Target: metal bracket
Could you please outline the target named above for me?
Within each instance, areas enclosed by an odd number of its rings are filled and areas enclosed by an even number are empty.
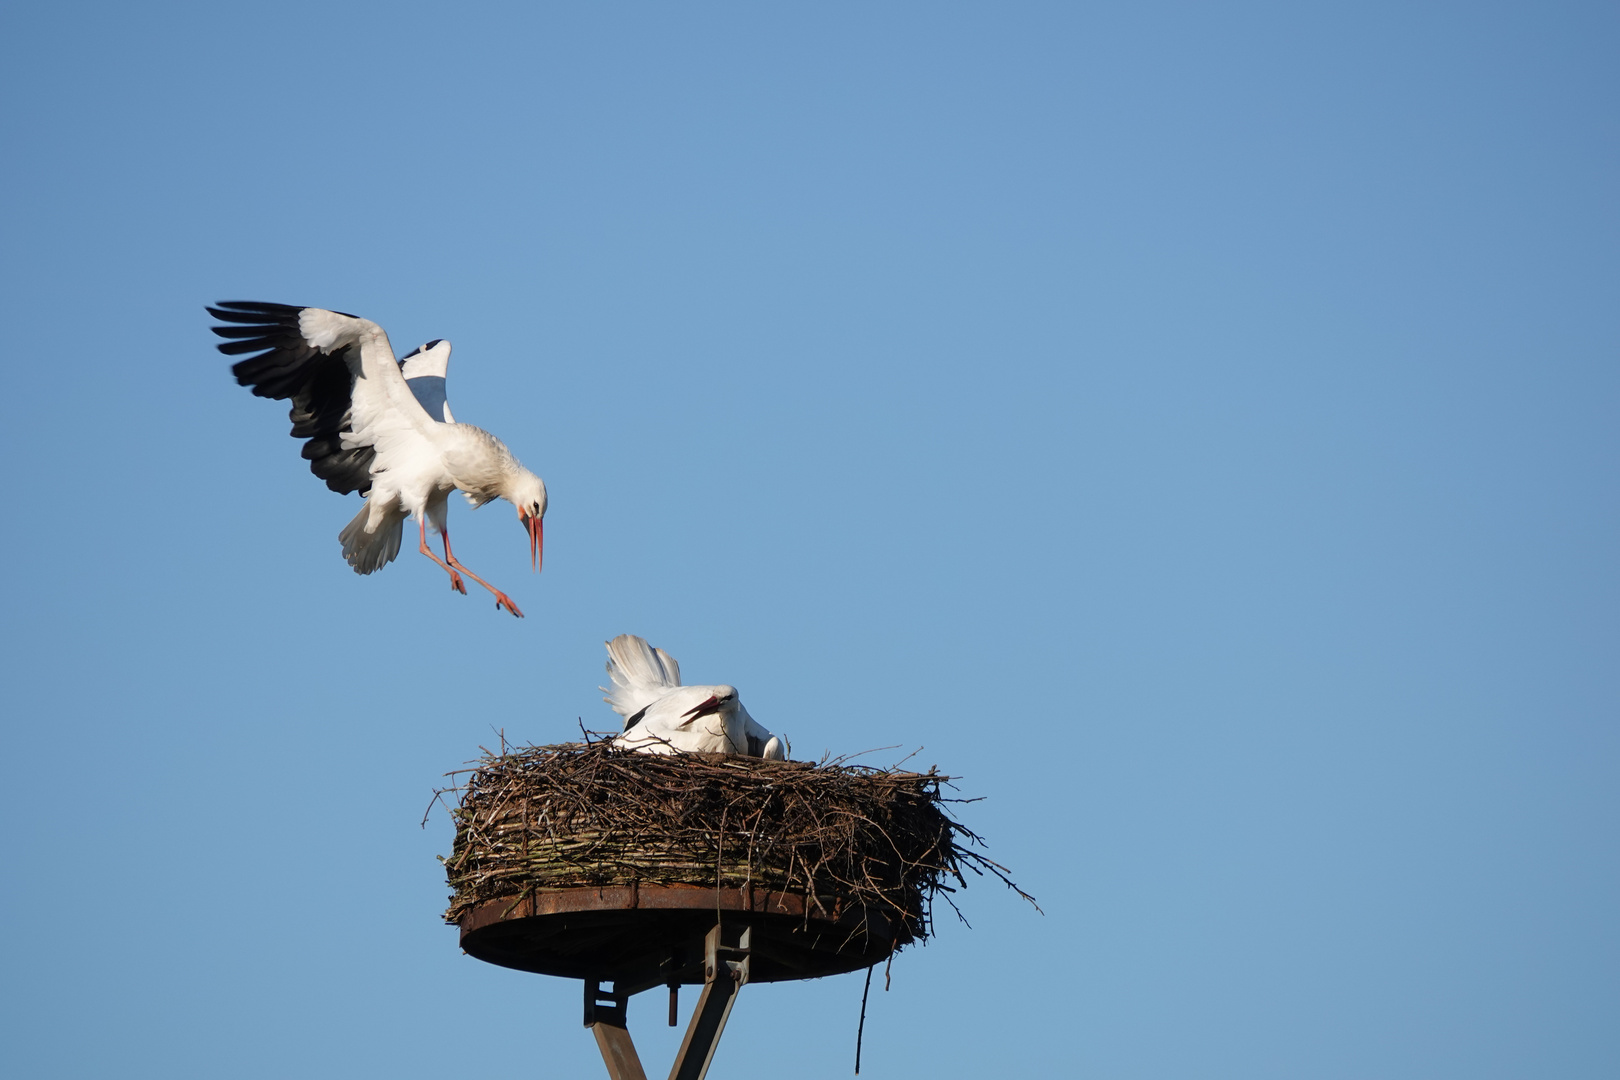
[[[670,1080],[704,1080],[739,990],[749,979],[751,931],[747,927],[735,934],[735,943],[726,940],[733,935],[717,924],[708,934],[705,943],[704,986],[670,1074]],[[585,987],[584,1021],[594,1034],[611,1080],[647,1080],[627,1028],[627,1007],[629,996],[647,986],[620,988],[616,981],[612,991],[602,991],[601,980],[586,980]]]
[[[603,991],[599,980],[586,980],[585,985],[584,1022],[592,1031],[612,1080],[646,1080],[646,1076],[627,1029],[627,1009],[629,994],[617,991]]]

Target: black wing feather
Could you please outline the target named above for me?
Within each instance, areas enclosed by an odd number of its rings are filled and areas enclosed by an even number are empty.
[[[211,326],[211,331],[219,337],[228,338],[243,338],[260,336],[263,332],[262,328],[257,326]]]
[[[206,309],[215,318],[232,325],[212,327],[214,334],[226,339],[215,346],[226,355],[256,354],[234,364],[232,370],[239,384],[250,388],[256,396],[292,401],[289,417],[294,438],[306,439],[301,455],[310,462],[310,470],[336,492],[369,494],[374,450],[369,447],[343,449],[341,436],[350,431],[353,377],[347,363],[348,347],[326,354],[307,343],[299,328],[300,307],[262,302],[228,301]]]

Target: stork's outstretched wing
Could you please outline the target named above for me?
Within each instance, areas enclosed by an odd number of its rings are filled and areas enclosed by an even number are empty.
[[[414,350],[400,359],[403,375],[414,396],[431,418],[445,423],[455,423],[446,399],[446,378],[451,346],[447,340],[435,339]]]
[[[258,396],[291,401],[292,436],[306,441],[301,455],[311,462],[311,471],[336,492],[367,494],[380,445],[392,435],[406,435],[434,421],[411,393],[381,326],[357,316],[320,309],[259,302],[231,301],[207,308],[214,317],[230,325],[212,327],[214,334],[229,340],[217,346],[226,355],[255,354],[232,365],[237,381]]]

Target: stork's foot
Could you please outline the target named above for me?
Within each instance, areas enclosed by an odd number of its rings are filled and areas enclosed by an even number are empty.
[[[457,571],[479,584],[492,593],[495,598],[498,610],[505,608],[515,617],[521,618],[524,614],[504,592],[500,591],[466,567],[449,554],[447,540],[447,557],[446,568],[451,570],[453,574]]]
[[[450,573],[450,582],[452,589],[464,595],[467,595],[467,590],[461,576],[453,570]]]

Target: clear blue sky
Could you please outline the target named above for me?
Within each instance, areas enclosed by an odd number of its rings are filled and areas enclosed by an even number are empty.
[[[10,1074],[33,1077],[597,1076],[576,984],[499,970],[462,956],[440,918],[447,819],[417,825],[439,778],[497,737],[548,743],[613,720],[597,694],[606,637],[635,631],[674,653],[690,678],[737,683],[752,712],[809,756],[897,745],[962,778],[966,818],[1047,910],[1043,919],[993,883],[975,883],[933,944],[902,956],[867,1018],[866,1075],[1157,1078],[1608,1078],[1620,1074],[1620,518],[1619,514],[1620,14],[1608,3],[1347,4],[11,5],[0,15],[6,424],[11,500],[4,536],[5,937],[0,1038]],[[381,321],[399,348],[449,337],[454,412],[501,435],[551,486],[545,574],[535,579],[511,508],[451,509],[458,554],[526,608],[523,622],[449,592],[441,572],[414,553],[369,579],[347,570],[334,537],[356,507],[307,475],[280,406],[234,386],[201,306],[232,297],[336,307]],[[744,991],[712,1076],[847,1076],[861,986],[852,977]],[[677,1043],[649,997],[630,1016],[657,1074]]]

